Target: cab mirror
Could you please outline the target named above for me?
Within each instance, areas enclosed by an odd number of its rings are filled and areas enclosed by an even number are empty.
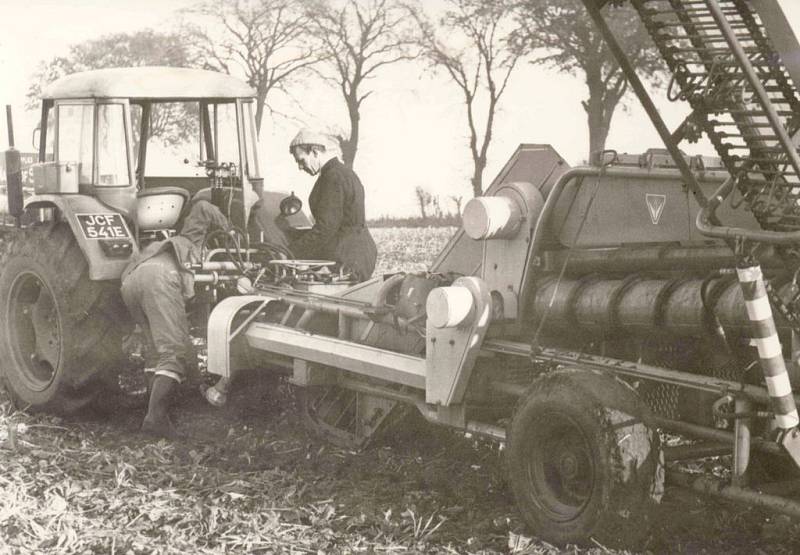
[[[33,130],[32,135],[32,148],[38,152],[39,148],[39,140],[41,132],[41,128],[38,126]]]
[[[298,213],[302,208],[302,202],[292,191],[289,196],[286,197],[281,201],[279,206],[281,215],[288,217]]]

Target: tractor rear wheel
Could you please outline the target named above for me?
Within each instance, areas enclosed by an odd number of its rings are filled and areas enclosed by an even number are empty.
[[[660,461],[660,444],[657,432],[647,424],[648,409],[632,389],[612,377],[581,370],[562,370],[539,378],[521,402],[510,425],[507,455],[510,485],[524,520],[540,538],[558,544],[585,543],[592,537],[604,545],[630,547],[640,542],[648,533],[651,508],[663,490],[663,465]]]
[[[25,230],[12,240],[0,261],[0,316],[4,324],[0,332],[0,353],[2,381],[18,408],[61,413],[72,413],[87,406],[107,384],[113,384],[121,357],[121,343],[126,313],[119,294],[119,284],[115,281],[93,281],[89,279],[88,264],[68,225],[57,222]]]

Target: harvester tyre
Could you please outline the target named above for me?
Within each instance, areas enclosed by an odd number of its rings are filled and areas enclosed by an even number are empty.
[[[538,379],[520,403],[511,422],[508,437],[507,460],[510,486],[524,520],[540,538],[558,544],[585,544],[592,538],[604,545],[629,548],[641,543],[648,535],[652,510],[663,492],[664,473],[658,433],[648,423],[649,411],[637,394],[627,385],[612,377],[581,370],[561,370]]]
[[[87,262],[68,225],[56,223],[35,227],[21,232],[11,241],[0,260],[0,316],[4,324],[0,332],[0,358],[3,383],[17,408],[68,414],[86,408],[109,384],[113,387],[121,356],[121,343],[126,313],[119,294],[119,283],[115,281],[90,281]]]

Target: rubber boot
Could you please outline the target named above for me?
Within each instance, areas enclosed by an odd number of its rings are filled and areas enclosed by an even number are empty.
[[[146,396],[148,400],[150,399],[153,387],[153,383],[156,375],[154,371],[145,371],[146,383]]]
[[[178,382],[173,379],[166,376],[155,375],[152,385],[148,407],[148,410],[141,427],[143,432],[156,437],[176,439],[179,436],[170,419],[168,413],[168,409],[170,405],[170,399],[176,387]]]

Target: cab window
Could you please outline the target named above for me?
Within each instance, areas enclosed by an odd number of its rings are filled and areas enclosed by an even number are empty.
[[[150,115],[144,176],[160,176],[183,177],[204,175],[202,169],[197,167],[196,163],[201,157],[199,114],[198,104],[194,102],[164,102],[152,104]],[[140,119],[141,115],[134,114],[134,118]]]
[[[236,116],[236,107],[234,103],[228,103],[226,104],[217,104],[212,106],[212,129],[214,133],[214,142],[217,162],[223,163],[233,163],[238,167],[240,163],[240,159],[238,147],[238,140]]]
[[[120,104],[103,104],[98,106],[98,134],[97,138],[98,144],[97,152],[98,160],[98,186],[124,186],[130,184],[127,157],[127,139],[125,130],[124,107]]]
[[[79,174],[79,184],[92,184],[93,152],[92,144],[93,136],[94,105],[88,104],[63,104],[58,106],[58,120],[57,159],[61,162],[78,162]]]
[[[261,176],[257,155],[257,146],[258,136],[254,116],[254,102],[246,102],[243,104],[244,110],[243,118],[244,126],[244,136],[246,147],[246,172],[249,178],[260,178]]]
[[[55,111],[52,107],[47,110],[47,120],[45,133],[45,145],[44,162],[53,162],[55,159],[55,143],[54,139],[55,131]]]

